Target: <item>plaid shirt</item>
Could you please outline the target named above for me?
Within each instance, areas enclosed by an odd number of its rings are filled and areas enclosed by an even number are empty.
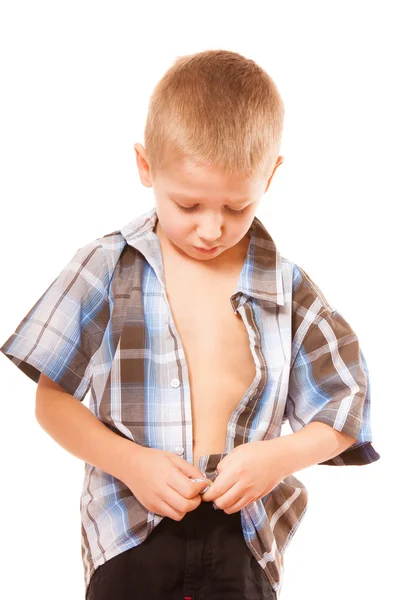
[[[115,433],[144,446],[175,452],[193,465],[192,413],[190,402],[189,375],[182,344],[167,301],[160,243],[154,232],[157,215],[154,207],[120,229],[97,239],[78,249],[70,261],[38,300],[0,349],[19,369],[37,383],[41,372],[81,401],[90,389],[90,410]],[[258,218],[254,217],[250,230],[251,240],[235,292],[230,299],[232,310],[243,318],[256,368],[255,379],[230,416],[224,453],[200,456],[199,470],[212,481],[216,478],[218,462],[238,444],[280,436],[283,421],[288,420],[293,433],[312,421],[320,421],[357,439],[356,443],[337,456],[319,464],[332,465],[365,465],[381,458],[372,445],[370,414],[370,386],[367,366],[356,335],[342,315],[330,306],[321,291],[301,267],[280,256],[271,237]],[[92,574],[97,567],[118,554],[143,542],[164,517],[147,510],[120,480],[85,462],[85,472],[81,497],[81,545],[86,592]],[[308,493],[303,483],[291,474],[267,494],[241,510],[241,524],[246,543],[265,573],[278,597],[281,589],[284,552],[306,512]]]

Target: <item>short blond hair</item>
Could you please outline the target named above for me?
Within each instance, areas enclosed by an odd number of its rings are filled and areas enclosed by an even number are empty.
[[[258,64],[236,52],[216,49],[178,57],[154,88],[150,100],[144,135],[144,143],[151,174],[154,179],[157,173],[181,158],[218,167],[228,174],[238,174],[247,179],[258,175],[269,176],[275,165],[280,149],[284,115],[284,106],[274,81]]]

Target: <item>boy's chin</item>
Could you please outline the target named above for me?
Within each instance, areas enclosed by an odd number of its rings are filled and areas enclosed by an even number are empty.
[[[223,251],[222,247],[214,251],[216,252],[208,253],[202,252],[196,249],[193,245],[189,246],[185,246],[181,247],[174,243],[173,245],[179,253],[180,255],[194,259],[202,261],[211,259],[221,255]]]

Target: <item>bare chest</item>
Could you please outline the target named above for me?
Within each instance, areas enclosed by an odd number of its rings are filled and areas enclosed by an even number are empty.
[[[171,264],[166,263],[164,269],[168,299],[175,324],[181,339],[188,367],[190,385],[193,428],[193,451],[196,465],[199,455],[225,452],[227,426],[231,413],[235,409],[255,378],[255,363],[251,353],[248,333],[240,315],[235,315],[230,302],[230,296],[234,293],[240,272],[240,268],[228,273],[210,274],[194,272],[185,272],[185,276]]]

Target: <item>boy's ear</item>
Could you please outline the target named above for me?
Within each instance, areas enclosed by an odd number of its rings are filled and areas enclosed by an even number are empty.
[[[268,182],[264,193],[267,191],[273,176],[278,166],[283,163],[284,159],[284,157],[280,155],[281,156],[278,156],[276,163],[272,172],[268,180]]]
[[[152,187],[152,183],[150,175],[150,171],[146,155],[146,151],[142,144],[138,143],[134,144],[136,156],[136,161],[138,169],[140,179],[143,185],[147,187]]]

